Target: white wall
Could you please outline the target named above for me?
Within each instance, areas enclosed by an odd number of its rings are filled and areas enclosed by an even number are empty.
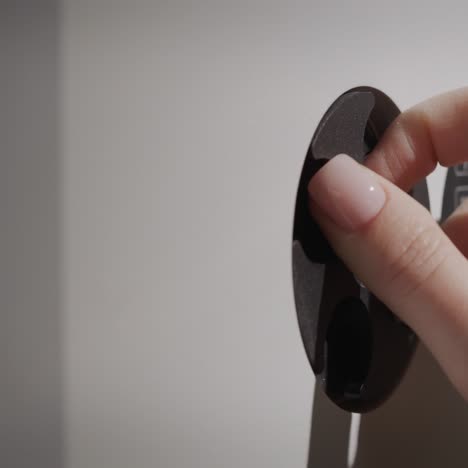
[[[306,459],[313,382],[300,341],[292,295],[290,257],[293,203],[301,164],[311,133],[310,101],[304,98],[310,91],[311,67],[301,59],[305,23],[296,31],[281,25],[299,20],[300,11],[271,4],[266,10],[259,5],[210,3],[108,2],[87,1],[66,3],[64,62],[64,184],[66,288],[66,378],[68,394],[68,440],[70,467],[176,467],[303,466]]]
[[[303,157],[318,119],[337,95],[358,84],[372,84],[388,92],[403,109],[429,95],[465,84],[468,70],[465,59],[466,9],[421,2],[379,2],[163,1],[64,1],[64,194],[66,285],[66,370],[69,462],[71,468],[114,466],[222,467],[301,467],[306,463],[313,380],[300,343],[291,292],[290,243],[294,197]],[[431,194],[440,200],[441,178],[432,178]]]

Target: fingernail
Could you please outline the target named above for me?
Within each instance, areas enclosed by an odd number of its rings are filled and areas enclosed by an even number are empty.
[[[348,231],[355,231],[369,222],[380,212],[386,202],[386,196],[376,177],[368,170],[348,156],[343,154],[333,158],[315,174],[309,183],[308,188],[310,199],[342,229]]]

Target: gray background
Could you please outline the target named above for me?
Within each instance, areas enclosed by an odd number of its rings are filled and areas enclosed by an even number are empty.
[[[58,56],[59,52],[58,3],[53,0],[34,2],[27,0],[1,0],[0,5],[0,206],[1,220],[0,243],[0,465],[7,468],[40,467],[64,467],[64,425],[62,371],[64,364],[62,350],[62,323],[60,262],[62,235],[59,215],[61,210],[59,132]]]
[[[314,128],[331,101],[348,88],[366,83],[383,89],[403,108],[435,93],[467,84],[465,2],[426,3],[326,2],[85,0],[1,2],[2,88],[5,94],[2,130],[2,272],[1,317],[3,381],[2,390],[2,454],[8,467],[126,468],[131,467],[301,467],[307,465],[313,380],[297,331],[291,286],[290,243],[294,197],[301,165]],[[357,466],[439,466],[451,450],[454,466],[466,466],[466,410],[423,351],[399,393],[385,408],[362,421]],[[327,429],[314,419],[317,446],[308,466],[330,466],[331,456],[343,457],[334,448],[335,426]],[[440,212],[443,170],[429,178],[435,216]]]

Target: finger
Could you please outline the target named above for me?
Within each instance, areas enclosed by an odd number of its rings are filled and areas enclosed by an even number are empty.
[[[468,88],[462,88],[430,99],[419,104],[398,116],[382,137],[378,144],[366,160],[365,165],[406,191],[410,189],[420,180],[433,171],[438,163],[444,166],[453,166],[468,159]]]
[[[388,306],[391,310],[412,327],[431,351],[456,387],[468,400],[468,290],[466,282],[468,277],[468,263],[440,228],[425,208],[397,187],[345,155],[340,155],[328,162],[311,180],[309,186],[312,213],[316,218],[336,252],[368,288]]]
[[[464,256],[468,258],[468,200],[465,200],[445,221],[442,225],[442,228],[447,235]]]

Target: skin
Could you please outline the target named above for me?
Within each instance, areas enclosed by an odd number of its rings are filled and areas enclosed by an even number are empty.
[[[337,253],[354,273],[396,314],[413,328],[434,356],[457,390],[468,400],[468,202],[463,203],[442,226],[438,225],[427,210],[405,193],[417,182],[432,172],[439,165],[452,166],[468,160],[468,88],[463,88],[429,99],[401,114],[394,122],[366,161],[367,168],[375,173],[386,195],[385,205],[378,215],[365,225],[351,232],[341,229],[319,208],[311,202],[311,211]]]

